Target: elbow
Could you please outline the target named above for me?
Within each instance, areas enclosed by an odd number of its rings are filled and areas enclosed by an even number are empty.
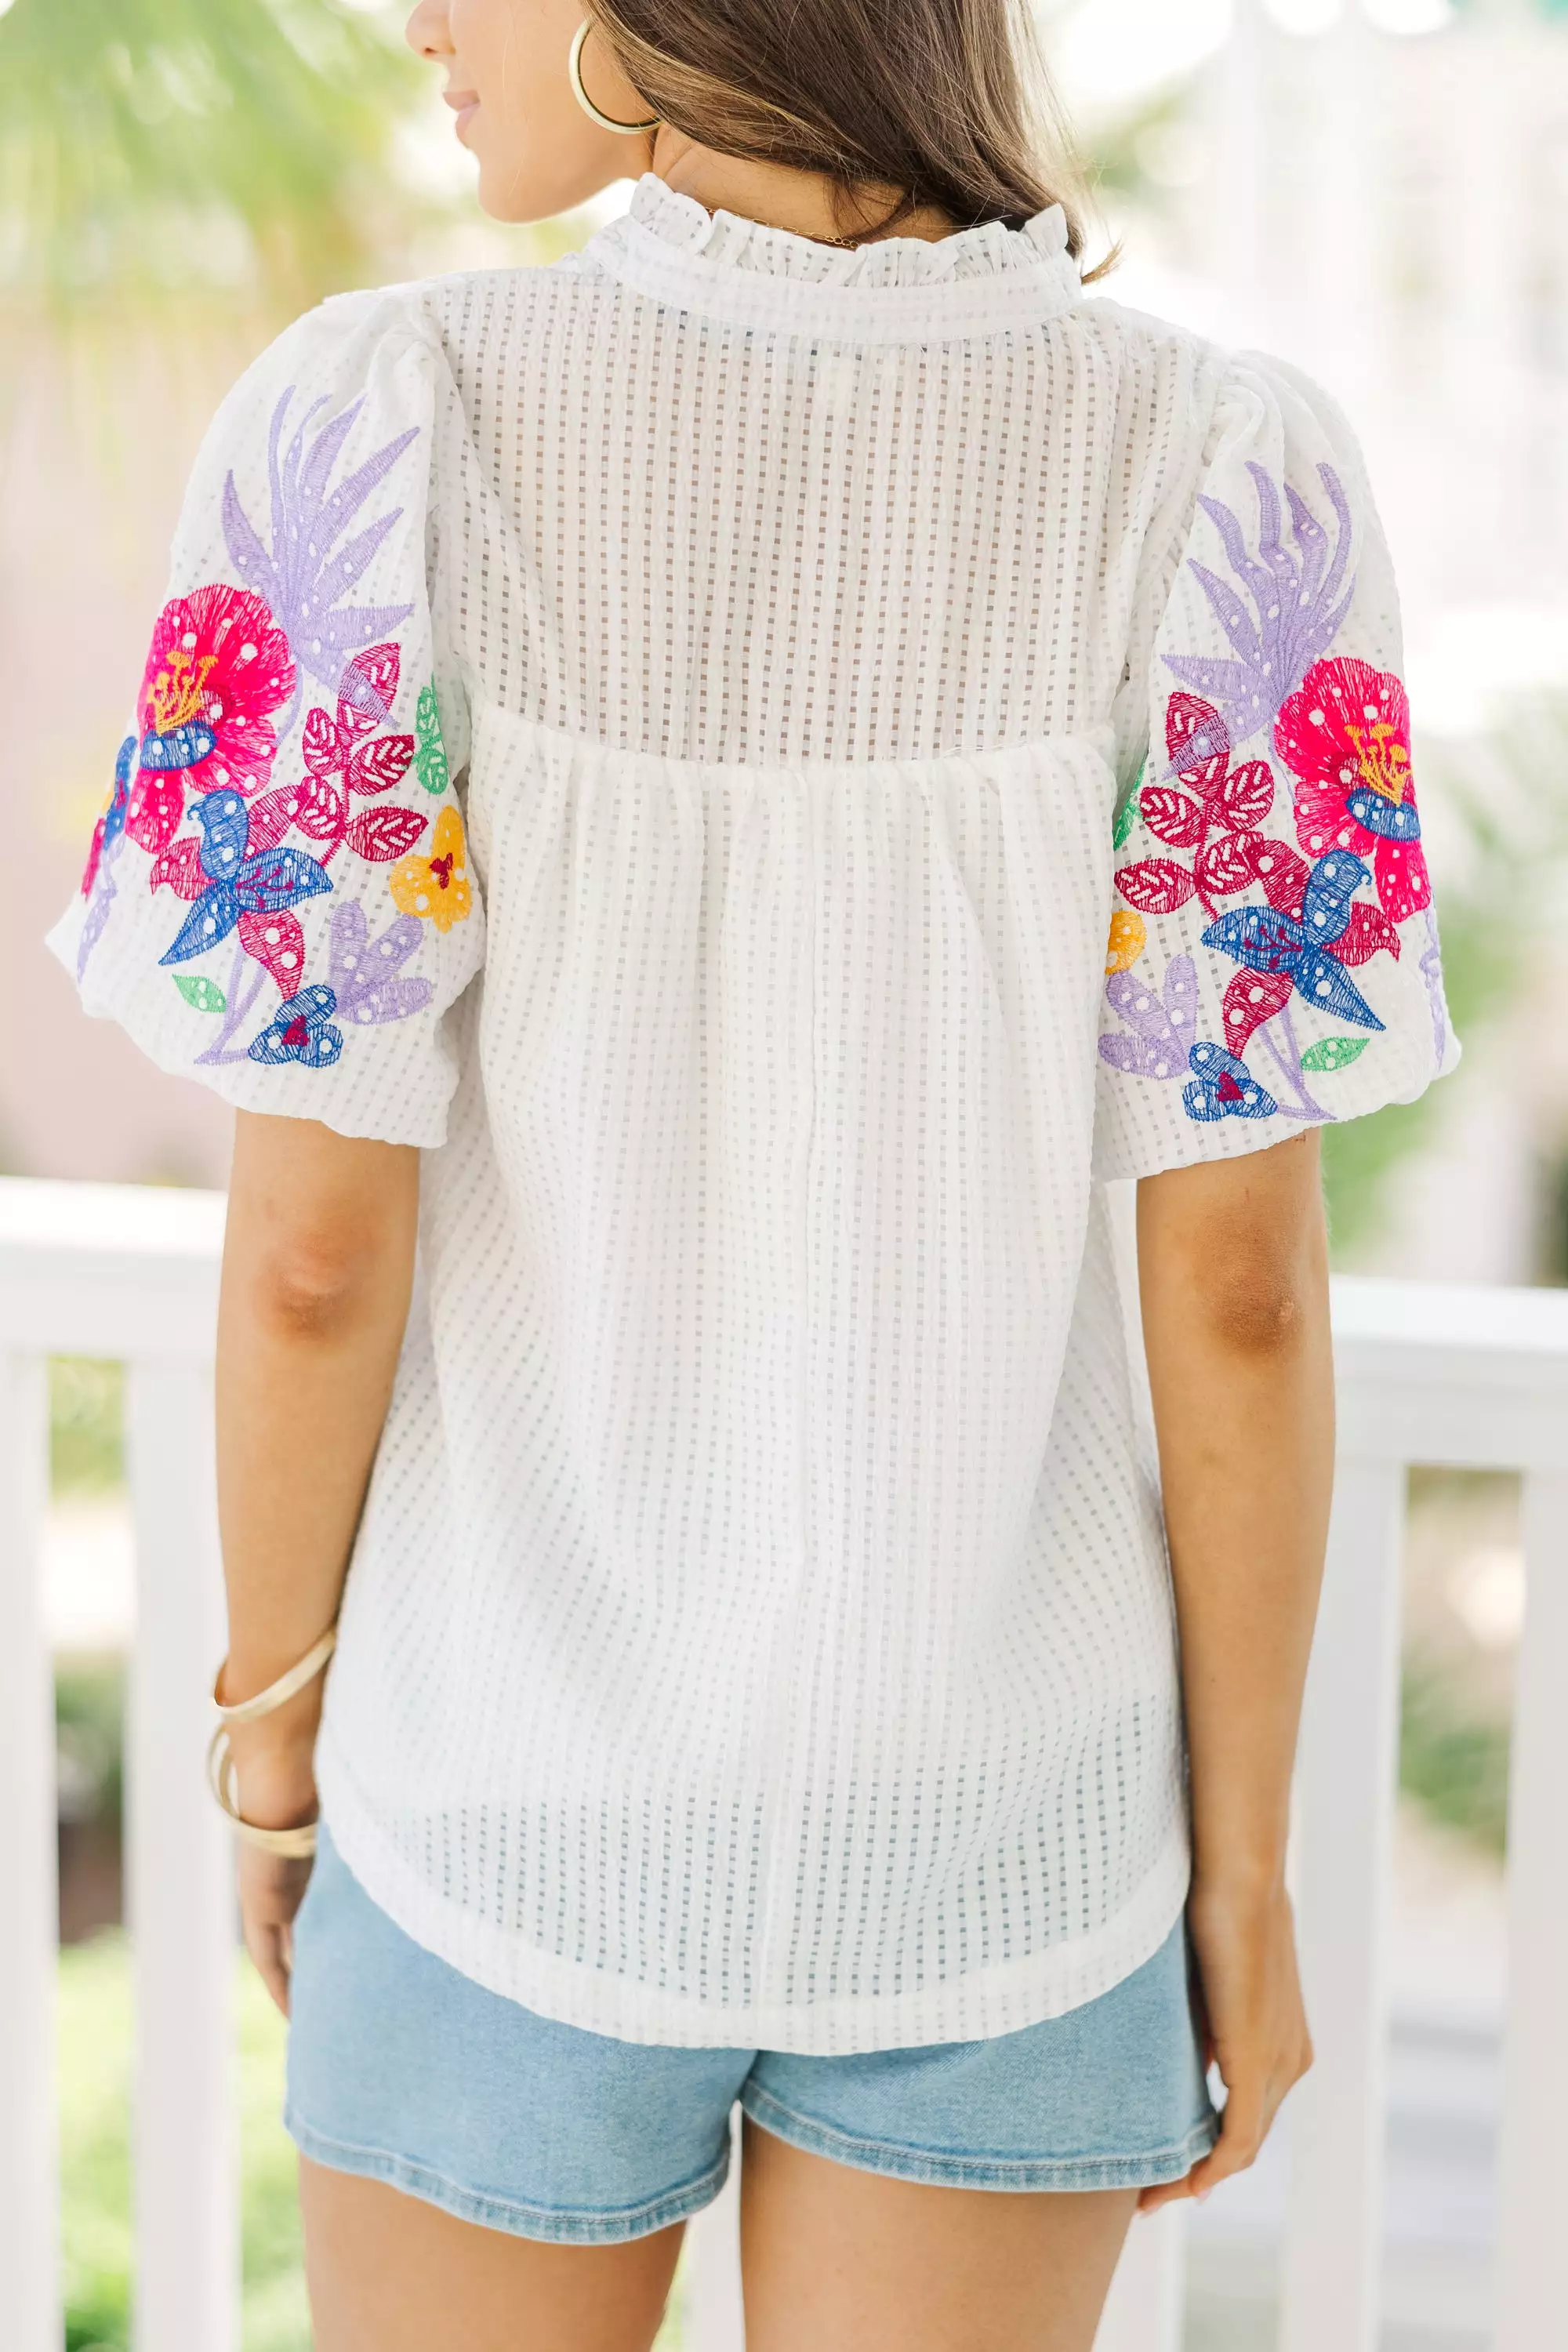
[[[382,1253],[348,1234],[306,1234],[276,1241],[252,1270],[249,1289],[254,1319],[275,1339],[298,1344],[329,1344],[354,1335],[374,1311],[384,1269]]]
[[[1311,1281],[1305,1268],[1265,1252],[1234,1257],[1202,1284],[1199,1295],[1200,1310],[1212,1340],[1228,1353],[1261,1363],[1294,1358],[1301,1349],[1318,1324],[1321,1284]]]

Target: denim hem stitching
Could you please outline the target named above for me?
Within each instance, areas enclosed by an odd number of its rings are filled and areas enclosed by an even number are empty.
[[[703,2173],[638,2205],[599,2211],[542,2207],[473,2190],[422,2164],[386,2150],[336,2140],[302,2123],[291,2109],[285,2109],[284,2125],[302,2155],[332,2169],[380,2179],[468,2221],[540,2242],[583,2244],[620,2243],[649,2234],[689,2217],[713,2200],[727,2179],[730,2158],[727,2145],[718,2163]]]
[[[934,2153],[846,2134],[786,2108],[772,2095],[747,2083],[739,2094],[744,2110],[758,2125],[795,2146],[855,2168],[933,2185],[1019,2190],[1032,2188],[1082,2190],[1151,2187],[1181,2179],[1215,2145],[1218,2126],[1212,2116],[1197,2123],[1182,2142],[1125,2157],[1002,2158]]]

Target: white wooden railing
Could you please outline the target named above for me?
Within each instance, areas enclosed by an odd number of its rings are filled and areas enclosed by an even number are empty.
[[[59,2352],[61,2332],[53,2051],[56,1909],[52,1708],[38,1569],[47,1481],[46,1358],[54,1353],[121,1359],[128,1368],[128,1464],[139,1575],[127,1751],[128,1909],[135,1952],[137,2058],[134,2144],[137,2352],[238,2352],[237,2235],[229,2006],[234,1925],[226,1836],[200,1773],[211,1669],[223,1643],[212,1488],[209,1380],[223,1202],[196,1192],[0,1181],[0,2299],[7,2352]],[[1280,2352],[1375,2352],[1381,2238],[1385,1914],[1394,1788],[1404,1472],[1412,1462],[1521,1471],[1528,1598],[1517,1690],[1510,1811],[1510,1993],[1506,2032],[1494,2352],[1550,2352],[1568,2305],[1568,1294],[1340,1280],[1334,1294],[1340,1385],[1340,1459],[1327,1586],[1307,1698],[1293,1868],[1318,2065],[1292,2100],[1291,2177],[1282,2272]],[[1100,2352],[1181,2352],[1183,2234],[1179,2210],[1134,2228],[1100,2335]],[[689,2315],[694,2352],[742,2352],[731,2194],[693,2226]]]

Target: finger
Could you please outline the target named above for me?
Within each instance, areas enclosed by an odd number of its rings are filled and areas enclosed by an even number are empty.
[[[1220,2134],[1216,2145],[1190,2175],[1194,2194],[1205,2194],[1220,2180],[1247,2168],[1256,2160],[1279,2099],[1269,2097],[1267,2082],[1244,2084],[1230,2090],[1221,2116]]]
[[[1206,2192],[1194,2186],[1193,2172],[1173,2182],[1152,2185],[1140,2192],[1137,2210],[1145,2214],[1152,2213],[1167,2204],[1184,2200],[1191,2201],[1196,2197]]]
[[[289,1984],[288,1969],[284,1965],[278,1928],[247,1920],[245,1939],[247,1951],[271,1999],[283,2015],[288,2017]]]

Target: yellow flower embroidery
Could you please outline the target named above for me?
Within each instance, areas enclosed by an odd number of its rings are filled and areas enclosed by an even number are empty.
[[[1111,916],[1105,966],[1107,976],[1127,971],[1139,959],[1146,941],[1146,928],[1141,917],[1135,912],[1120,909]]]
[[[402,912],[434,921],[437,930],[445,934],[455,922],[468,919],[472,908],[472,895],[466,866],[466,844],[461,818],[455,807],[447,806],[436,821],[429,857],[413,853],[392,866],[388,881],[395,902]]]

